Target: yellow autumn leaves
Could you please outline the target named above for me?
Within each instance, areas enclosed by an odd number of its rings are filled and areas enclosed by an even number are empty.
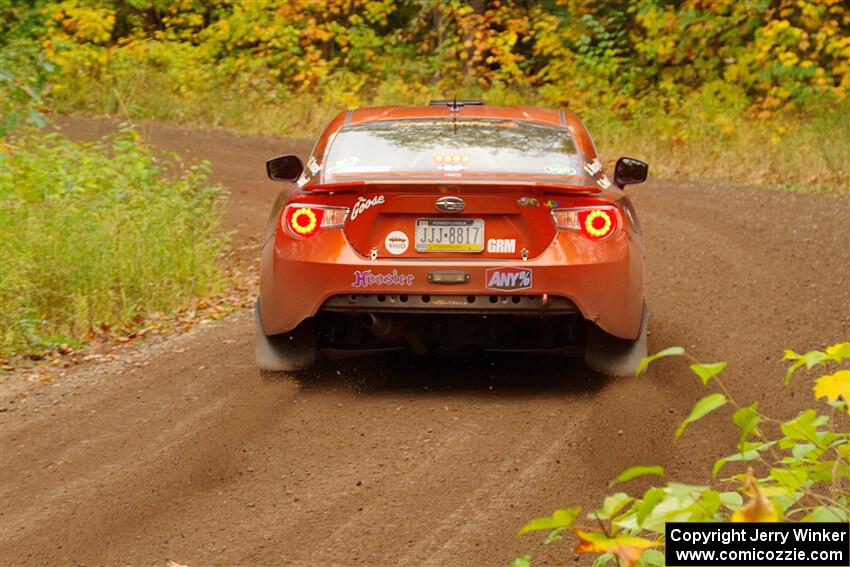
[[[434,82],[455,86],[472,83],[482,88],[543,88],[549,104],[567,104],[576,109],[606,107],[633,113],[645,96],[664,99],[665,104],[679,105],[682,99],[719,81],[733,85],[749,97],[755,112],[766,113],[806,104],[818,94],[844,99],[850,89],[850,14],[847,4],[830,0],[779,0],[766,8],[735,0],[691,1],[664,4],[651,0],[635,0],[626,11],[609,3],[561,0],[552,6],[544,3],[389,0],[336,0],[293,2],[286,0],[223,1],[211,7],[191,2],[134,2],[132,11],[108,1],[94,4],[77,0],[45,2],[40,9],[47,25],[32,31],[45,43],[48,54],[72,73],[75,63],[88,62],[91,72],[102,73],[113,59],[121,60],[123,47],[132,42],[162,42],[178,53],[194,52],[219,80],[249,79],[232,75],[247,70],[239,61],[251,60],[250,71],[264,78],[274,77],[290,90],[326,86],[330,78],[350,74],[377,82],[397,77],[404,82]],[[153,62],[143,57],[138,62],[147,65]]]
[[[773,503],[765,496],[758,483],[752,467],[748,467],[745,483],[745,490],[751,499],[748,502],[734,512],[731,518],[732,522],[775,522],[781,520]]]
[[[846,403],[850,398],[850,370],[840,370],[832,374],[822,376],[815,381],[814,389],[815,397],[820,398],[824,397],[833,402],[839,402],[842,398],[845,402],[845,408],[849,416],[850,414],[850,404]]]

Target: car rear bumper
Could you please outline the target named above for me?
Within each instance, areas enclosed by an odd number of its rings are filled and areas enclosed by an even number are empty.
[[[346,313],[351,312],[410,314],[499,314],[532,315],[543,314],[575,314],[579,311],[574,303],[567,298],[538,295],[448,294],[411,293],[393,294],[378,293],[374,294],[351,293],[332,296],[322,304],[321,311]]]
[[[612,335],[628,339],[635,338],[639,331],[643,298],[643,261],[641,248],[624,230],[606,242],[592,242],[579,235],[560,232],[542,255],[526,261],[502,261],[477,258],[454,260],[437,259],[397,260],[364,258],[350,247],[341,232],[329,232],[305,241],[298,241],[281,234],[268,240],[263,249],[261,286],[262,326],[267,335],[291,331],[304,320],[321,312],[442,313],[541,315],[578,313]]]

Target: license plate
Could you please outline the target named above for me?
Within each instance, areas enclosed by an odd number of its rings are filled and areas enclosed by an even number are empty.
[[[475,253],[482,252],[484,247],[484,221],[480,219],[416,219],[416,251],[421,252],[454,252]]]

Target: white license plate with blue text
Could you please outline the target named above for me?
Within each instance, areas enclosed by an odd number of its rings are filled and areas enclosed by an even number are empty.
[[[416,232],[415,247],[418,252],[456,252],[473,253],[482,252],[484,248],[484,221],[480,219],[416,219]]]

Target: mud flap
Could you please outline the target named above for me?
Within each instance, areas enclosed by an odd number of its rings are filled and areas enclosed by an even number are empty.
[[[300,325],[292,332],[269,336],[264,333],[261,322],[259,300],[255,305],[255,357],[257,366],[262,370],[269,371],[291,371],[302,370],[312,365],[316,359],[315,332],[313,320],[306,321]]]
[[[585,363],[590,369],[607,376],[633,376],[640,361],[647,356],[647,337],[648,309],[644,302],[642,313],[641,323],[638,338],[631,340],[618,338],[606,333],[593,324],[588,324],[587,340],[585,351]]]

